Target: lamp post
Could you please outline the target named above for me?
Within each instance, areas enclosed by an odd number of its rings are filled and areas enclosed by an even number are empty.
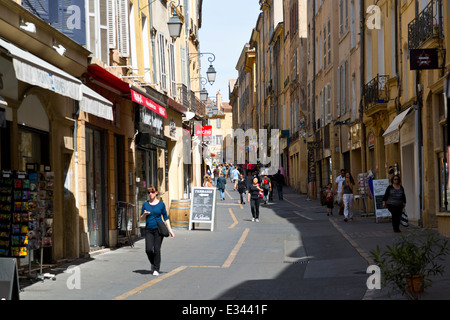
[[[176,38],[180,37],[182,26],[183,24],[176,12],[176,8],[181,5],[180,4],[180,0],[179,0],[177,6],[173,6],[173,14],[172,16],[167,23],[168,25],[169,33],[172,38]],[[171,1],[170,5],[171,5],[175,2]]]
[[[209,57],[208,60],[210,63],[210,65],[206,73],[208,81],[210,84],[211,85],[215,82],[216,76],[216,72],[212,64],[215,60],[215,55],[212,53],[207,52],[203,53],[192,53],[188,55],[195,55],[202,56],[206,54],[210,55],[213,57]]]

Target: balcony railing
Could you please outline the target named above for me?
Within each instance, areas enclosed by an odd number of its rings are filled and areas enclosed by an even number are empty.
[[[387,103],[389,99],[389,96],[387,82],[389,76],[385,75],[378,75],[365,85],[365,95],[364,93],[365,109],[366,111],[376,104]]]
[[[408,43],[409,49],[416,49],[421,47],[427,41],[432,38],[443,38],[442,9],[442,0],[433,0],[419,13],[418,17],[411,21],[408,25]]]

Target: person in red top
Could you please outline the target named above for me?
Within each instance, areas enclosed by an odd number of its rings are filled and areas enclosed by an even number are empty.
[[[332,214],[332,212],[334,200],[334,191],[331,183],[329,183],[324,191],[325,198],[325,202],[327,207],[327,216],[333,215]]]

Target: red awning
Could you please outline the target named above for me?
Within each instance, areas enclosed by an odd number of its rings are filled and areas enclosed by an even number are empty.
[[[142,105],[162,116],[167,119],[167,113],[166,108],[160,105],[154,101],[149,95],[134,87],[132,88],[128,82],[123,81],[103,68],[97,65],[88,65],[88,75],[94,79],[102,84],[122,93],[123,94],[130,95],[132,101]]]
[[[100,66],[96,65],[88,65],[88,75],[97,81],[101,83],[125,94],[130,94],[130,84],[122,80],[109,72]]]

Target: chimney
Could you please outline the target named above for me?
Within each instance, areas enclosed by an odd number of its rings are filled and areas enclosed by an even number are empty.
[[[223,111],[222,108],[222,96],[220,92],[220,90],[219,90],[216,95],[216,105],[218,109],[219,110]]]

